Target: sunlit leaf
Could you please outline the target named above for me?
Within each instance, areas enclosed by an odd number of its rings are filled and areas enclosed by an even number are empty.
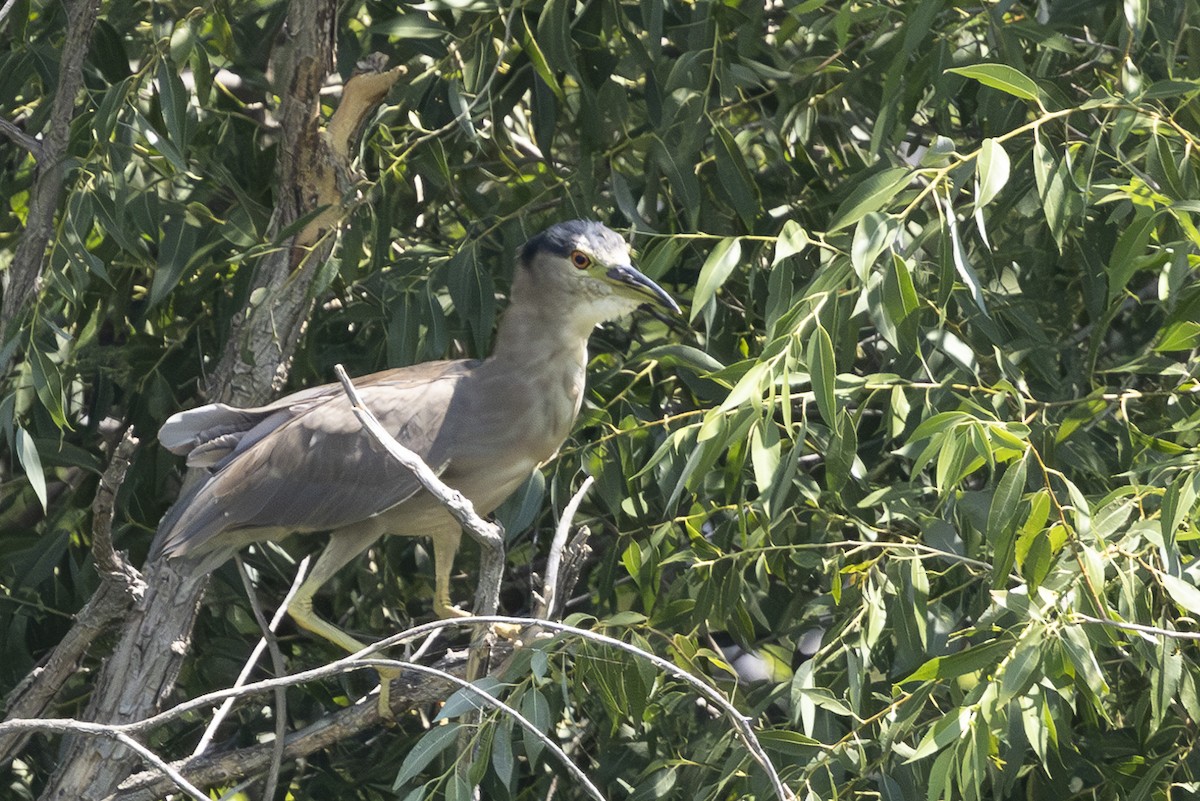
[[[772,263],[776,265],[783,260],[802,251],[810,243],[807,234],[801,225],[794,220],[787,220],[784,225],[776,241]]]
[[[1124,228],[1112,252],[1107,269],[1109,303],[1124,293],[1126,285],[1139,266],[1138,260],[1144,253],[1155,227],[1156,215],[1150,211],[1140,210],[1133,220]]]
[[[1038,101],[1040,93],[1036,83],[1023,73],[1010,65],[997,63],[988,63],[948,69],[947,72],[957,74],[977,81],[987,86],[1026,100]]]
[[[702,266],[693,297],[692,306],[689,319],[694,321],[741,261],[741,244],[739,238],[729,237],[719,241],[709,254]]]
[[[808,347],[808,359],[816,405],[823,419],[831,422],[836,419],[837,407],[835,396],[836,368],[832,340],[823,326],[818,325],[811,336]]]
[[[761,204],[756,186],[746,166],[744,158],[732,134],[722,126],[716,126],[715,133],[716,166],[722,188],[729,194],[735,211],[748,229],[752,228],[759,213]]]
[[[1010,172],[1010,163],[1008,155],[1001,143],[992,137],[983,141],[976,163],[976,169],[979,187],[975,202],[976,208],[981,208],[992,201],[1008,181]]]
[[[899,230],[898,222],[894,219],[875,212],[868,212],[859,222],[852,241],[851,254],[851,262],[861,282],[866,283],[868,273],[880,254],[892,245]]]
[[[872,175],[859,183],[841,205],[831,221],[828,230],[832,232],[856,223],[868,213],[881,209],[888,203],[906,186],[910,179],[910,172],[907,168],[893,167]]]
[[[44,511],[48,508],[46,481],[40,457],[31,437],[23,427],[17,426],[15,430],[16,452],[26,476]]]

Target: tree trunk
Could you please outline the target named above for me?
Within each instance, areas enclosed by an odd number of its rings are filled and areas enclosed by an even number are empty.
[[[209,388],[209,399],[243,405],[262,403],[282,384],[312,302],[310,285],[316,269],[332,249],[339,193],[332,198],[335,209],[318,217],[325,225],[306,227],[290,244],[257,264],[251,295],[234,328]],[[90,720],[114,723],[138,720],[156,711],[172,688],[190,641],[190,634],[208,576],[183,576],[166,560],[145,566],[146,593],[131,613],[117,647],[101,671],[85,717]],[[275,235],[305,214],[331,202],[325,183],[342,165],[331,165],[332,154],[321,138],[319,92],[334,61],[336,5],[332,0],[297,0],[290,7],[284,34],[288,51],[275,75],[281,84],[283,139],[279,152],[277,203],[273,227]],[[99,799],[111,794],[136,767],[139,759],[119,743],[76,736],[65,742],[60,767],[43,794],[42,799]]]

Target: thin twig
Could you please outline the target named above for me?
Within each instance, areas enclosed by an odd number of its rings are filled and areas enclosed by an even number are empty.
[[[601,643],[645,659],[663,671],[687,683],[699,694],[722,710],[735,727],[735,733],[754,759],[766,772],[778,797],[783,801],[793,801],[795,795],[786,787],[754,731],[751,719],[743,715],[726,698],[722,693],[668,660],[623,641],[588,630],[551,620],[500,616],[472,616],[448,620],[432,621],[384,639],[365,649],[358,656],[370,651],[391,647],[399,643],[439,628],[477,624],[501,624],[542,628],[576,635],[581,638]]]
[[[538,740],[559,759],[575,780],[581,784],[589,796],[598,801],[606,801],[599,789],[559,745],[538,728],[535,724],[513,707],[491,695],[476,685],[445,671],[403,660],[381,659],[365,659],[362,663],[382,667],[397,667],[437,677],[449,682],[476,695],[484,704],[501,711],[510,716],[519,725]]]
[[[554,618],[559,572],[563,553],[573,519],[585,495],[594,483],[594,477],[589,474],[564,508],[551,543],[541,598],[535,608],[535,617]]]
[[[185,778],[181,773],[130,734],[126,726],[96,723],[63,718],[53,719],[25,719],[5,721],[0,726],[3,730],[29,732],[45,731],[96,735],[113,738],[135,752],[170,778],[185,793],[196,801],[210,801],[209,797]]]
[[[285,759],[294,760],[338,746],[378,727],[381,721],[378,705],[369,697],[349,706],[330,713],[295,731],[290,732],[285,739]],[[267,770],[272,756],[273,743],[258,743],[227,752],[206,754],[202,757],[175,763],[175,767],[195,783],[204,787],[222,786],[232,789],[241,777]],[[443,682],[414,676],[402,686],[392,688],[393,710],[413,709],[444,700],[452,689]],[[103,801],[154,801],[171,792],[171,785],[159,772],[151,770],[142,772],[123,782],[119,790],[105,797]],[[457,676],[465,672],[464,657],[448,654],[441,666],[448,670],[451,663]],[[341,672],[368,668],[364,665],[351,665],[342,667]]]
[[[247,680],[263,651],[268,646],[268,635],[275,632],[286,613],[287,607],[305,577],[310,557],[305,557],[300,563],[291,587],[278,607],[268,626],[267,631],[255,646],[234,683],[231,689],[236,689],[245,686]],[[197,757],[204,753],[213,740],[218,729],[232,707],[234,700],[234,696],[226,698],[207,727],[191,756]],[[285,671],[277,664],[276,669],[281,676]]]
[[[33,719],[43,714],[67,680],[78,674],[78,665],[94,641],[124,614],[145,592],[146,586],[139,572],[113,548],[111,530],[117,493],[124,480],[133,454],[139,443],[132,428],[128,428],[114,450],[108,466],[100,480],[92,506],[92,556],[102,584],[78,615],[70,630],[41,666],[22,680],[5,699],[5,710],[9,718]],[[20,751],[26,737],[0,737],[0,765]]]
[[[27,134],[17,126],[5,119],[0,118],[0,132],[33,155],[36,161],[42,158],[42,144],[37,138]],[[5,8],[9,7],[16,0],[9,0]],[[0,14],[4,13],[0,9]]]
[[[1082,622],[1096,624],[1119,629],[1133,631],[1144,634],[1164,637],[1172,639],[1185,640],[1200,640],[1200,632],[1190,632],[1176,631],[1129,622],[1109,620],[1098,618],[1081,613],[1073,613],[1069,615],[1070,622]]]
[[[778,797],[783,801],[793,801],[794,795],[786,788],[757,737],[750,718],[739,712],[722,693],[668,660],[623,641],[595,632],[550,620],[495,616],[474,616],[433,621],[407,630],[370,645],[356,653],[323,666],[288,676],[265,680],[234,689],[224,689],[212,692],[140,721],[126,724],[86,724],[93,731],[109,736],[132,735],[154,728],[197,709],[231,697],[244,697],[370,667],[375,660],[366,659],[371,654],[443,628],[498,624],[536,627],[569,634],[623,651],[646,660],[664,672],[684,682],[722,711],[734,725],[735,733],[755,761],[766,771]],[[61,720],[17,720],[0,723],[0,732],[55,729],[77,722]],[[378,715],[373,709],[369,714]]]

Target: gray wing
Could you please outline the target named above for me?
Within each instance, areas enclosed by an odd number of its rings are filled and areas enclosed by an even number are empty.
[[[158,436],[160,444],[171,452],[187,456],[188,467],[218,467],[221,461],[240,448],[244,449],[297,415],[316,405],[324,402],[341,390],[340,385],[329,384],[299,391],[262,407],[238,408],[219,403],[211,404],[175,414],[160,428]]]
[[[160,524],[155,550],[170,556],[201,553],[230,545],[224,533],[250,529],[275,529],[277,534],[334,529],[370,518],[406,500],[421,488],[411,473],[375,444],[362,429],[339,385],[327,385],[286,397],[268,406],[252,409],[212,406],[167,421],[165,445],[176,452],[200,454],[197,464],[212,465],[211,473],[180,498]],[[470,373],[474,362],[432,362],[354,380],[360,395],[384,426],[440,473],[452,446],[444,427],[445,415],[461,379]]]

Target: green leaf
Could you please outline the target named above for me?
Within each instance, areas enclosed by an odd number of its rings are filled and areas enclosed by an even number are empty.
[[[461,727],[458,722],[433,727],[421,737],[405,757],[392,786],[392,790],[398,790],[414,778],[445,750],[453,746]]]
[[[948,411],[938,413],[922,421],[909,438],[909,442],[916,442],[939,433],[943,433],[956,426],[973,421],[975,418],[963,411]]]
[[[1060,159],[1056,159],[1043,140],[1039,129],[1035,131],[1034,166],[1035,179],[1048,225],[1061,251],[1069,225],[1083,208],[1083,199],[1071,176],[1071,161],[1069,151]]]
[[[484,695],[497,698],[499,688],[504,686],[500,680],[491,676],[485,676],[471,683],[471,688],[462,687],[450,696],[436,716],[435,722],[493,708],[480,697]]]
[[[977,645],[951,655],[934,657],[923,664],[912,673],[897,683],[901,685],[932,680],[944,680],[979,671],[996,664],[1004,656],[1010,652],[1013,643],[1000,640]]]
[[[894,345],[905,355],[916,353],[918,346],[917,334],[919,318],[916,314],[920,307],[920,299],[917,294],[907,260],[899,254],[892,252],[890,261],[890,269],[885,272],[882,288],[883,308],[893,328]]]
[[[880,255],[893,244],[901,226],[897,219],[875,212],[869,212],[859,221],[853,237],[851,251],[851,263],[861,282],[866,283],[871,268]]]
[[[931,755],[955,742],[966,732],[974,714],[971,709],[964,707],[957,707],[952,709],[929,729],[916,748],[905,763],[912,763]]]
[[[769,493],[779,466],[782,446],[777,426],[773,421],[766,421],[752,428],[749,444],[755,480],[760,493]]]
[[[1153,347],[1156,352],[1165,352],[1188,351],[1200,346],[1200,322],[1183,320],[1169,325],[1161,330],[1158,340]]]
[[[41,460],[32,438],[24,428],[18,425],[15,429],[15,441],[17,455],[28,480],[44,511],[48,510],[47,486]]]
[[[1192,80],[1185,81],[1179,80],[1162,80],[1154,83],[1144,91],[1141,97],[1145,100],[1170,98],[1189,95],[1200,91],[1200,81]]]
[[[1010,160],[1002,144],[994,138],[988,138],[983,141],[976,163],[976,174],[978,182],[975,205],[978,210],[992,201],[1008,181],[1010,173]]]
[[[799,253],[809,244],[810,240],[806,232],[800,224],[794,220],[788,220],[784,224],[780,233],[777,237],[772,262],[772,266],[779,264],[782,260]]]
[[[1014,698],[1023,696],[1028,692],[1030,684],[1037,678],[1041,664],[1041,639],[1044,634],[1044,626],[1039,624],[1031,624],[1034,633],[1023,633],[1022,638],[1004,664],[1000,680],[1000,689],[998,695],[998,703],[1003,704]]]
[[[733,236],[720,240],[710,253],[701,269],[692,303],[689,321],[694,321],[741,261],[741,240]]]
[[[1027,479],[1027,461],[1023,458],[1009,465],[997,486],[990,504],[987,523],[987,537],[993,548],[994,569],[992,579],[992,587],[997,590],[1007,583],[1009,574],[1015,562],[1016,534],[1015,522]]]
[[[1200,494],[1200,472],[1183,472],[1164,490],[1160,511],[1160,526],[1163,542],[1167,548],[1173,550],[1178,530],[1184,523],[1188,515],[1194,513],[1197,498]]]
[[[1105,680],[1088,637],[1081,628],[1073,626],[1063,628],[1060,640],[1075,669],[1077,678],[1081,678],[1096,699],[1103,699],[1109,692],[1109,686]]]
[[[972,299],[985,317],[989,316],[983,293],[983,286],[977,274],[967,259],[966,253],[961,241],[957,217],[949,200],[944,200],[946,220],[950,234],[953,262],[957,273],[967,288]]]
[[[1024,492],[1027,473],[1026,460],[1022,458],[1008,467],[997,486],[989,508],[987,527],[988,538],[993,541],[1002,532],[1010,527],[1015,520],[1019,507],[1021,497]]]
[[[28,353],[28,364],[36,395],[51,417],[56,426],[62,429],[70,428],[66,415],[64,382],[61,365],[57,363],[35,343],[31,343]]]
[[[550,66],[533,33],[527,22],[523,43],[523,47],[537,75],[553,93],[560,103],[565,102],[565,95],[556,75]]]
[[[689,241],[685,238],[671,236],[662,239],[649,249],[646,255],[638,260],[638,266],[641,272],[651,279],[658,280],[677,263],[679,257]]]
[[[836,368],[833,346],[828,332],[818,323],[809,341],[807,356],[815,399],[818,410],[824,420],[832,426],[836,418],[837,408],[835,396]]]
[[[519,707],[521,714],[531,722],[537,730],[545,734],[549,733],[551,724],[549,704],[544,696],[538,690],[530,688],[523,693]],[[544,747],[544,743],[523,727],[522,732],[526,755],[531,765],[536,763],[539,756]]]
[[[927,801],[939,801],[944,798],[953,798],[952,793],[957,757],[955,749],[946,749],[939,754],[930,770],[926,797]]]
[[[845,408],[838,413],[832,426],[832,434],[829,448],[825,455],[826,485],[831,492],[840,492],[849,480],[857,453],[858,441],[853,416]]]
[[[1038,86],[1033,80],[1015,68],[1006,64],[987,63],[955,68],[949,68],[946,72],[960,75],[975,80],[984,85],[1026,100],[1038,101],[1040,93]]]
[[[491,338],[496,306],[494,284],[490,273],[479,259],[478,248],[467,246],[459,249],[445,266],[446,285],[454,304],[455,310],[472,335],[472,344],[477,353],[486,353]]]
[[[162,115],[171,143],[181,150],[187,147],[187,116],[188,93],[179,75],[180,71],[164,57],[159,63],[156,85],[159,96]]]
[[[1134,41],[1140,38],[1145,28],[1149,14],[1149,0],[1124,0],[1123,7],[1125,17],[1134,37]]]
[[[1110,304],[1123,296],[1127,284],[1139,267],[1139,260],[1144,254],[1156,225],[1156,215],[1151,211],[1140,207],[1133,220],[1123,230],[1114,247],[1107,267],[1108,285],[1108,300]]]
[[[1200,590],[1194,585],[1174,576],[1167,574],[1161,574],[1160,579],[1171,598],[1186,611],[1193,614],[1200,614]]]
[[[752,230],[761,210],[761,203],[756,186],[746,166],[745,159],[732,134],[722,126],[715,127],[714,150],[717,172],[721,187],[729,196],[735,211],[747,228]]]
[[[833,232],[857,223],[868,213],[879,210],[895,197],[909,182],[911,174],[909,169],[901,167],[892,167],[870,176],[858,184],[842,204],[829,224],[828,231]]]
[[[159,245],[158,264],[152,281],[149,302],[151,307],[160,304],[178,284],[183,277],[188,266],[197,256],[197,243],[200,231],[198,227],[189,224],[182,210],[176,210],[163,223],[161,240]]]
[[[797,732],[783,729],[773,729],[759,732],[758,737],[764,747],[777,753],[792,757],[810,757],[814,755],[814,750],[824,746],[821,742]]]
[[[575,49],[571,37],[570,12],[574,7],[572,0],[548,0],[538,18],[536,41],[541,44],[541,52],[548,69],[577,76],[578,72],[575,57]]]
[[[511,789],[516,772],[516,763],[513,745],[513,727],[511,719],[506,719],[502,724],[497,726],[493,736],[491,756],[492,765],[497,777],[503,786]]]

